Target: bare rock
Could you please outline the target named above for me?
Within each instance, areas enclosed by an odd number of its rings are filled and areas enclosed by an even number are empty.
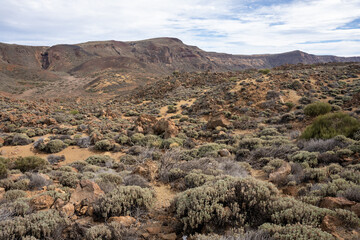
[[[157,121],[155,117],[151,115],[147,114],[141,114],[137,119],[135,122],[135,130],[138,132],[146,134],[153,133],[153,128]]]
[[[153,129],[155,134],[164,134],[164,139],[174,137],[178,134],[179,131],[175,124],[172,120],[163,118],[164,119],[160,119],[154,126]]]
[[[159,237],[164,240],[176,240],[177,238],[177,237],[175,233],[172,233],[168,234],[159,234]]]
[[[208,129],[215,129],[217,127],[228,127],[230,125],[230,121],[226,119],[226,117],[224,115],[220,114],[214,116],[208,121],[207,126]]]
[[[30,203],[32,207],[36,210],[38,210],[49,209],[54,203],[54,198],[48,195],[39,195],[41,196],[36,196],[32,199],[31,199]]]
[[[282,166],[277,170],[269,175],[269,181],[274,182],[281,182],[285,180],[287,176],[291,173],[291,166],[288,162],[284,162]]]
[[[219,150],[218,154],[222,157],[227,157],[231,155],[231,154],[228,149],[223,149]]]
[[[344,209],[349,209],[354,205],[357,203],[353,201],[351,201],[343,197],[326,197],[322,199],[320,203],[320,207],[324,208],[333,209],[339,208]]]
[[[108,220],[109,224],[111,222],[116,222],[120,224],[125,227],[129,227],[134,224],[136,223],[136,219],[130,216],[121,216],[119,217],[110,217]]]
[[[104,194],[104,193],[97,184],[89,180],[81,180],[80,182],[73,193],[71,194],[70,203],[77,204],[78,204],[85,199],[90,203],[94,203],[100,196]]]
[[[133,174],[136,174],[141,176],[145,178],[150,181],[154,181],[156,178],[158,174],[158,166],[156,162],[154,161],[147,161],[139,166],[138,166],[133,170]]]
[[[64,214],[68,216],[72,216],[74,214],[75,210],[75,208],[73,204],[69,203],[67,203],[67,204],[60,208],[60,211],[64,213]]]

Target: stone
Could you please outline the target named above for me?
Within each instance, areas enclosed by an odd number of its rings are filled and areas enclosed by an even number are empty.
[[[104,193],[97,184],[89,180],[81,180],[75,190],[71,195],[69,203],[78,204],[85,200],[89,203],[91,204],[95,202],[100,196],[104,194]]]
[[[179,132],[179,131],[175,124],[172,120],[168,119],[162,118],[154,125],[153,129],[155,134],[159,134],[157,135],[164,134],[165,139],[169,138],[176,137]]]
[[[48,209],[54,204],[54,198],[48,195],[41,195],[39,196],[35,196],[35,197],[31,199],[30,203],[35,210],[39,210]]]
[[[322,208],[334,209],[338,208],[345,209],[350,209],[351,207],[352,206],[356,204],[356,202],[352,201],[349,200],[343,197],[324,197],[321,201],[319,206]]]
[[[285,180],[287,176],[291,173],[291,166],[288,162],[284,162],[280,168],[274,172],[269,175],[269,181],[272,182],[281,182]]]
[[[147,227],[146,230],[149,234],[154,235],[159,234],[161,231],[161,226],[149,226],[151,227]]]
[[[135,168],[132,173],[135,174],[139,175],[145,178],[150,181],[154,181],[156,178],[158,174],[158,166],[156,162],[154,161],[146,161],[146,162]]]
[[[176,234],[175,233],[172,233],[168,234],[159,234],[160,238],[164,240],[176,240],[177,238]]]
[[[137,119],[135,122],[135,131],[138,132],[146,134],[152,134],[153,132],[153,128],[157,121],[155,117],[151,115],[147,114],[141,114]]]
[[[228,149],[223,149],[219,150],[218,154],[222,157],[227,157],[231,155],[231,154]]]
[[[67,204],[60,208],[60,211],[64,213],[65,215],[69,216],[69,217],[73,215],[75,211],[74,205],[70,203],[67,203]]]
[[[230,125],[230,121],[226,119],[226,117],[224,115],[220,114],[214,116],[208,121],[207,126],[208,129],[216,129],[218,127],[226,127],[226,128]]]
[[[136,223],[136,219],[130,216],[121,216],[119,217],[110,217],[108,220],[109,224],[111,222],[116,222],[120,224],[125,227],[129,227],[134,224]]]

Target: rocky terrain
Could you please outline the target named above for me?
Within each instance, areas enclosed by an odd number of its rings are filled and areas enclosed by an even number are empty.
[[[270,68],[286,64],[295,64],[299,63],[308,64],[332,62],[360,62],[360,57],[347,58],[332,56],[317,56],[298,51],[279,54],[255,55],[236,55],[208,52],[202,50],[197,47],[187,45],[175,38],[158,38],[148,40],[129,42],[110,41],[92,42],[70,45],[61,45],[38,47],[4,44],[0,42],[0,90],[6,94],[12,94],[20,98],[30,98],[38,96],[49,97],[88,95],[93,92],[102,93],[126,92],[147,83],[152,83],[175,71],[182,72],[198,72],[207,71],[216,72],[237,71],[252,68]]]
[[[172,71],[190,63],[180,57],[172,55],[165,64],[158,67],[166,76],[158,75],[146,85],[129,88],[127,94],[121,92],[103,93],[85,92],[78,96],[66,95],[50,98],[29,91],[26,99],[3,92],[0,99],[0,239],[84,239],[88,240],[107,239],[224,239],[350,239],[360,239],[360,63],[330,63],[302,64],[278,66],[270,69],[229,71],[218,62],[214,67],[217,71],[192,72]],[[34,76],[33,81],[41,83],[40,75],[46,79],[53,78],[54,83],[65,77],[70,81],[78,81],[79,90],[88,79],[85,75],[98,71],[108,64],[118,67],[138,68],[139,72],[146,71],[151,61],[164,61],[164,59],[143,60],[129,61],[124,58],[141,57],[151,41],[129,43],[93,43],[47,48],[18,47],[18,51],[26,57],[17,59],[2,47],[2,74],[14,77],[23,72],[26,77]],[[187,46],[183,54],[191,59],[190,52],[199,51],[200,59],[212,56],[196,48]],[[176,47],[183,44],[175,39],[161,39],[154,42],[171,41]],[[259,67],[270,67],[269,62],[258,61]],[[124,57],[113,57],[117,50]],[[271,56],[257,56],[259,60]]]

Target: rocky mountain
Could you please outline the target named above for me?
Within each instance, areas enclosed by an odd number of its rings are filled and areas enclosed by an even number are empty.
[[[74,82],[76,90],[83,89],[94,91],[107,91],[132,88],[150,81],[159,76],[163,76],[176,71],[185,72],[208,71],[224,72],[240,70],[250,68],[270,68],[286,64],[293,64],[302,63],[307,64],[333,62],[360,62],[360,57],[317,56],[299,51],[295,51],[279,54],[251,55],[235,55],[203,51],[197,47],[187,45],[178,39],[172,38],[158,38],[146,40],[126,42],[112,41],[89,42],[71,45],[57,45],[50,47],[33,47],[0,43],[0,82],[2,86],[0,90],[16,94],[25,93],[33,96],[35,87],[40,94],[39,87],[43,88],[43,93],[48,93],[52,88],[65,89],[68,94],[70,88],[74,88]],[[50,88],[47,87],[49,82],[53,83]]]

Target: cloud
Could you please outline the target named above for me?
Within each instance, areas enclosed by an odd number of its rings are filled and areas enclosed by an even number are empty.
[[[206,0],[134,0],[130,1],[118,0],[74,0],[70,1],[56,0],[3,0],[0,12],[0,41],[4,42],[35,45],[50,45],[62,43],[76,43],[95,40],[107,40],[111,39],[125,41],[167,36],[180,38],[187,44],[198,46],[205,50],[231,53],[236,54],[254,54],[283,52],[297,49],[316,54],[332,54],[344,56],[353,55],[360,55],[360,29],[359,25],[360,5],[359,0],[307,0],[303,1],[275,0],[266,1],[262,0],[226,0],[220,1]]]

